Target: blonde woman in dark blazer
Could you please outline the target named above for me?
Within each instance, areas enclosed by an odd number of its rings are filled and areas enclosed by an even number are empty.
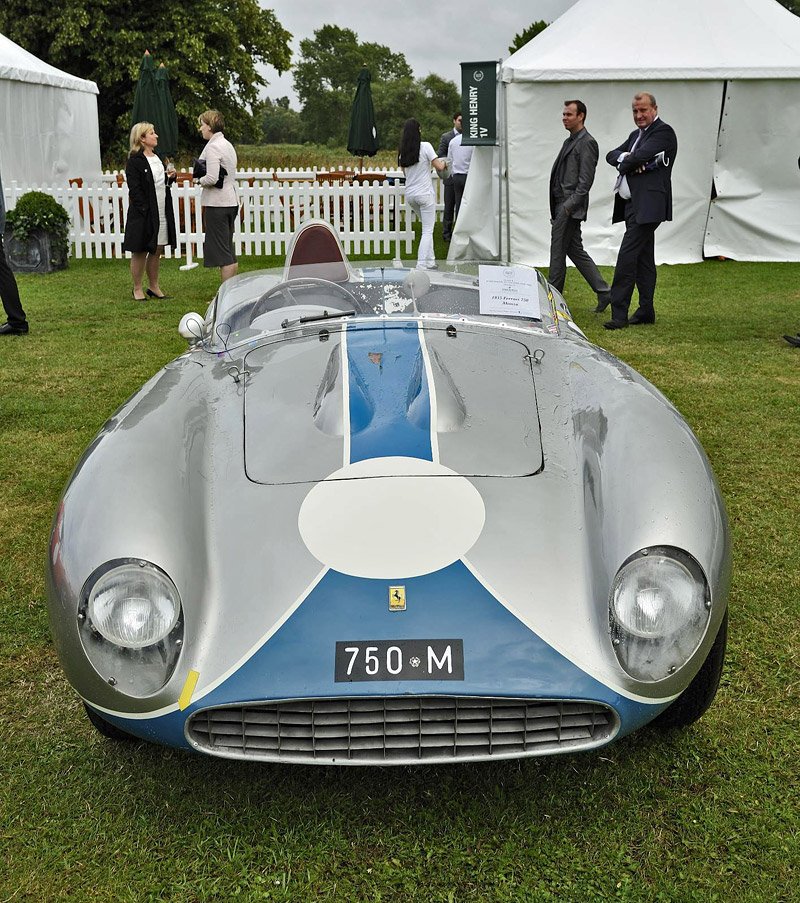
[[[126,222],[123,249],[132,253],[130,266],[133,283],[133,298],[139,301],[167,297],[159,286],[159,261],[165,245],[176,247],[176,234],[170,188],[176,177],[174,169],[168,174],[155,151],[159,139],[151,122],[139,122],[132,127],[130,135],[130,151],[125,172],[129,196],[129,204]],[[150,286],[144,291],[142,285],[145,272]]]

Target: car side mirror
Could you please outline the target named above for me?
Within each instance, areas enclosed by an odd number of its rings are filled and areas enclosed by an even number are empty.
[[[203,340],[205,327],[203,318],[197,312],[189,312],[182,317],[179,324],[178,329],[179,334],[184,338],[188,340],[190,345],[194,345]]]

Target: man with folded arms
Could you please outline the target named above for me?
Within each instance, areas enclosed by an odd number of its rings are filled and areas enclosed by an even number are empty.
[[[660,223],[672,219],[672,200],[671,177],[677,150],[677,139],[674,130],[659,118],[655,97],[643,91],[635,95],[632,104],[633,119],[637,127],[622,145],[607,154],[606,161],[618,170],[612,222],[625,221],[626,229],[619,251],[611,291],[612,319],[603,325],[609,330],[635,325],[655,323],[654,296],[656,283],[655,246],[655,231]],[[639,307],[629,319],[628,314],[634,286],[638,289]]]

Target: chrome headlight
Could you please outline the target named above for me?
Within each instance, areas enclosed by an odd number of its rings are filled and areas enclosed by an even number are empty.
[[[710,619],[710,599],[707,582],[701,568],[692,557],[678,549],[662,546],[643,550],[630,558],[619,570],[612,586],[609,602],[609,613],[612,642],[619,662],[630,675],[642,681],[658,681],[674,673],[690,659],[705,634]]]
[[[182,644],[183,632],[182,608],[179,593],[171,579],[156,565],[137,559],[120,559],[107,562],[93,573],[84,585],[78,609],[79,634],[87,656],[97,672],[109,683],[128,695],[143,696],[156,691],[165,684],[174,670]]]
[[[172,582],[163,572],[145,562],[121,564],[104,573],[96,582],[89,593],[87,614],[97,631],[110,642],[132,649],[137,649],[155,644],[167,636],[176,624],[180,610],[180,602],[177,590]]]

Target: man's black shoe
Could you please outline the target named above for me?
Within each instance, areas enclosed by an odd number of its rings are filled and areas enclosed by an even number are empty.
[[[629,325],[634,325],[655,324],[655,316],[653,312],[645,312],[640,309],[638,309],[628,320]]]
[[[791,345],[796,347],[800,347],[800,333],[796,336],[784,335],[783,338]]]
[[[612,330],[619,329],[628,328],[628,321],[611,320],[603,324],[604,328]]]
[[[594,309],[594,313],[601,313],[605,311],[611,302],[611,296],[610,292],[606,292],[598,295],[598,301],[597,305]]]
[[[0,335],[26,335],[29,331],[27,324],[23,327],[16,327],[7,322],[0,327]]]

